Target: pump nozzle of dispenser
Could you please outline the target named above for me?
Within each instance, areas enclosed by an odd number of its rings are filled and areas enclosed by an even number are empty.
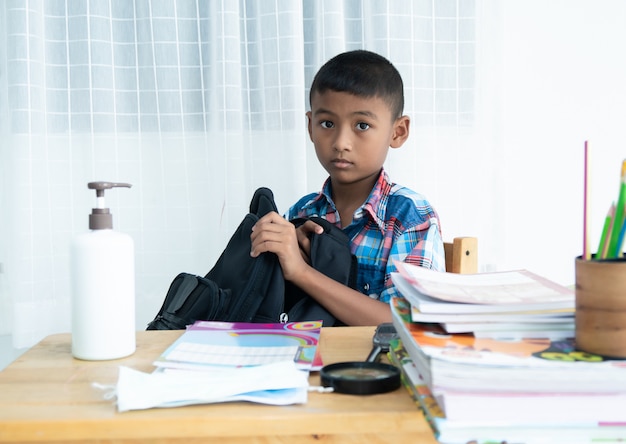
[[[92,212],[89,216],[89,227],[91,230],[112,229],[112,215],[109,209],[105,207],[104,192],[105,189],[110,189],[116,187],[125,187],[130,188],[132,185],[128,183],[118,183],[102,181],[92,182],[88,183],[88,189],[95,189],[97,198],[96,208],[92,208]]]

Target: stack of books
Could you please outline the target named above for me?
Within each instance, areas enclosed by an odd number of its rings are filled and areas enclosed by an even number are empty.
[[[403,297],[410,302],[412,320],[418,322],[439,323],[449,333],[472,333],[480,337],[525,337],[543,337],[560,338],[574,336],[575,293],[571,289],[557,284],[526,270],[465,275],[449,273],[442,273],[405,263],[398,263],[399,272],[391,274],[394,284]]]
[[[441,443],[491,442],[596,442],[623,442],[626,438],[626,360],[612,359],[579,351],[575,347],[573,331],[562,335],[552,326],[544,334],[533,334],[536,330],[500,330],[500,334],[483,336],[474,332],[451,332],[446,329],[446,316],[417,321],[423,315],[431,312],[413,304],[416,294],[436,288],[439,295],[446,293],[448,300],[439,299],[439,303],[447,304],[451,314],[461,315],[452,310],[450,304],[464,305],[463,315],[472,323],[472,314],[484,319],[489,313],[478,311],[479,303],[452,302],[470,289],[492,285],[497,288],[497,273],[465,276],[462,286],[451,280],[437,286],[427,280],[413,282],[411,266],[406,266],[394,280],[402,296],[391,300],[393,320],[400,339],[392,345],[389,358],[402,370],[405,383],[424,412]],[[567,295],[572,291],[523,271],[523,276],[535,282],[511,285],[504,294],[519,294],[522,285],[529,291],[524,301],[510,302],[522,316],[560,317],[559,312],[568,313],[573,307],[573,297]],[[429,305],[437,304],[437,298],[430,296]],[[538,287],[546,287],[554,291],[539,291]],[[562,317],[572,318],[571,313]]]

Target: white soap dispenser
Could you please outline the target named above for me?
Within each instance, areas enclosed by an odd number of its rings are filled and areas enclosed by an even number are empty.
[[[130,236],[113,230],[112,215],[105,206],[104,191],[116,187],[132,187],[128,183],[90,182],[87,188],[96,190],[97,204],[88,218],[90,231],[74,237],[71,248],[72,297],[72,353],[75,358],[86,360],[105,360],[121,358],[133,354],[136,348],[135,309],[135,288],[134,243]]]

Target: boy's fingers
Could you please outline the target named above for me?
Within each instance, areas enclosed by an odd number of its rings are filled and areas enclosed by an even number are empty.
[[[310,253],[310,239],[308,235],[305,231],[299,229],[295,231],[297,235],[298,244],[302,253],[303,257],[308,260],[308,257]]]
[[[277,213],[273,212],[262,217],[254,226],[252,230],[251,239],[252,243],[251,248],[251,254],[254,258],[263,252],[270,251],[279,254],[284,254],[289,248],[290,240],[295,238],[294,234],[295,230],[292,224]]]
[[[258,220],[252,228],[253,232],[260,229],[260,227],[273,231],[277,231],[287,224],[292,225],[276,212],[270,212]]]
[[[302,228],[306,233],[310,233],[323,234],[324,230],[323,227],[314,222],[310,220],[308,220],[302,225]]]

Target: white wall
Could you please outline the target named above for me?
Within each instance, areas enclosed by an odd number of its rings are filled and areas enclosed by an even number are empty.
[[[501,112],[498,120],[500,127],[494,129],[495,140],[503,162],[497,166],[503,200],[497,210],[503,217],[499,224],[506,227],[501,247],[498,268],[527,267],[565,283],[574,283],[574,257],[582,253],[583,191],[583,143],[588,139],[591,149],[590,188],[592,251],[596,249],[604,217],[611,201],[617,198],[622,158],[626,157],[626,56],[626,2],[618,0],[606,1],[536,1],[498,2],[502,16],[499,38],[500,79],[495,98]]]

